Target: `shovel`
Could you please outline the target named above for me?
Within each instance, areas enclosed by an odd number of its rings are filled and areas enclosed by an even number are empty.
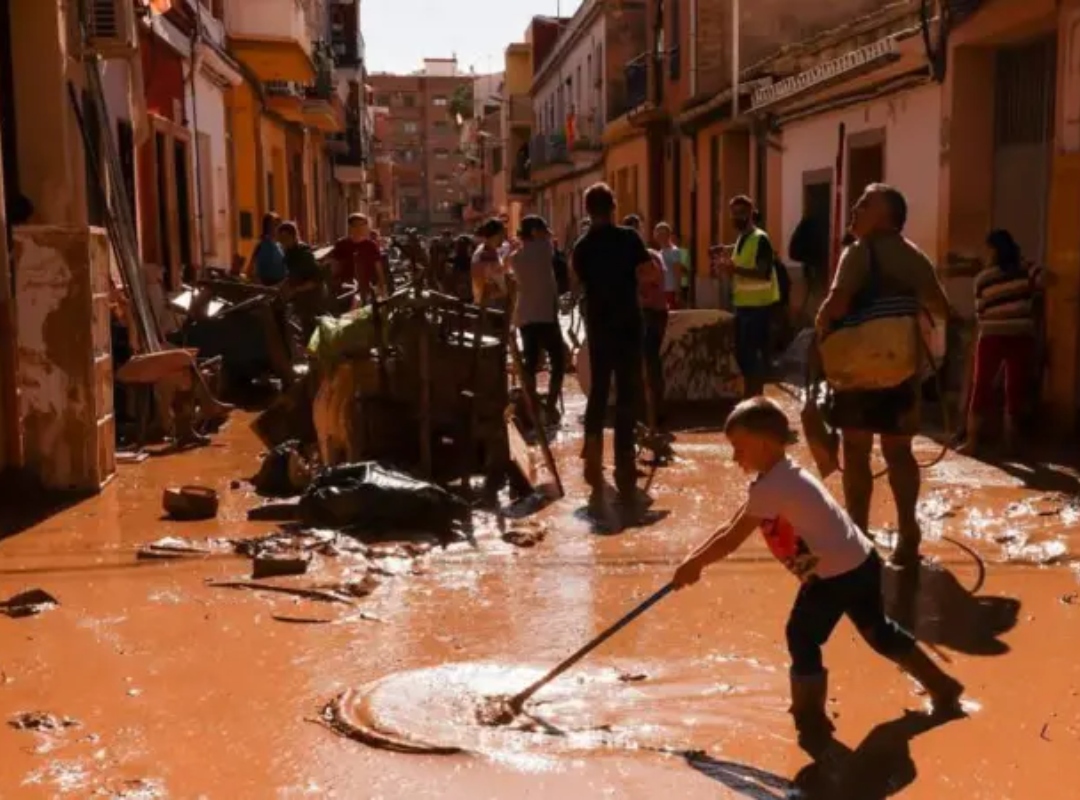
[[[491,698],[478,712],[480,723],[487,725],[504,725],[509,723],[520,714],[526,702],[542,688],[564,673],[598,647],[642,615],[674,590],[674,585],[668,583],[615,623],[571,655],[535,682],[520,692],[508,698],[504,697]]]

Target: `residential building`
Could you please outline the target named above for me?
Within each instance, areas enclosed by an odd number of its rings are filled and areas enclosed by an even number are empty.
[[[351,213],[371,214],[372,195],[374,191],[374,175],[371,158],[371,136],[374,122],[371,93],[366,81],[365,43],[361,27],[361,0],[340,0],[330,6],[331,46],[338,83],[338,92],[346,111],[346,130],[332,137],[329,144],[333,151],[333,171],[338,190],[327,196],[326,203],[331,206],[335,217],[345,218]]]
[[[225,19],[230,51],[243,66],[244,81],[228,93],[235,186],[235,234],[239,256],[248,259],[259,236],[261,216],[270,211],[297,222],[303,237],[313,242],[328,241],[343,232],[344,220],[330,218],[322,186],[333,177],[327,153],[328,138],[345,130],[345,112],[334,75],[333,55],[329,42],[331,18],[327,11],[328,0],[264,0],[257,4],[236,0],[225,0]]]
[[[430,231],[461,226],[465,197],[458,176],[465,171],[465,158],[462,151],[457,115],[466,116],[473,107],[472,90],[474,77],[458,71],[456,59],[426,59],[422,69],[412,75],[371,74],[369,78],[376,106],[390,108],[392,125],[387,138],[379,147],[394,153],[395,179],[400,205],[400,225]]]
[[[391,231],[397,226],[401,218],[397,172],[394,151],[389,143],[393,125],[389,108],[377,106],[369,106],[372,119],[372,163],[374,168],[371,173],[373,187],[371,200],[369,204],[369,213],[376,228],[383,232]]]
[[[583,212],[583,191],[590,185],[612,174],[622,213],[639,212],[647,190],[639,190],[639,178],[628,168],[608,167],[606,147],[608,122],[621,114],[627,90],[624,72],[614,67],[630,60],[628,53],[644,42],[644,1],[585,0],[571,19],[560,22],[561,34],[547,53],[534,48],[534,72],[531,90],[535,123],[529,150],[533,201],[537,211],[548,219],[558,238],[565,242],[575,241]],[[544,30],[549,22],[535,19],[533,30]]]
[[[512,230],[517,231],[521,219],[530,207],[531,184],[530,179],[529,147],[533,123],[533,108],[529,93],[532,81],[532,45],[527,42],[509,44],[505,52],[505,67],[500,106],[501,154],[497,172],[493,163],[493,207],[508,216]]]
[[[495,176],[502,171],[504,152],[502,113],[504,78],[502,73],[475,76],[472,89],[472,112],[467,118],[463,117],[460,126],[460,146],[465,159],[465,166],[458,179],[465,198],[463,221],[467,227],[474,227],[493,215],[504,211],[502,199],[496,196]]]

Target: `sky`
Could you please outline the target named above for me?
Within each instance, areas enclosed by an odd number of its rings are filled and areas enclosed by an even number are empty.
[[[572,15],[582,0],[361,0],[361,24],[366,46],[366,65],[369,72],[409,73],[421,68],[424,57],[447,58],[457,54],[459,69],[467,72],[472,65],[477,73],[502,72],[506,45],[522,39],[532,17],[538,15]]]

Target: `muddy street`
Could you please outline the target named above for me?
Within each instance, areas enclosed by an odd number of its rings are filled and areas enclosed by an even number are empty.
[[[674,464],[656,471],[651,516],[643,526],[607,535],[584,515],[577,426],[565,424],[555,446],[570,494],[532,518],[546,534],[515,545],[514,520],[477,512],[472,537],[432,548],[371,545],[344,571],[371,577],[367,597],[230,590],[221,584],[250,582],[251,561],[229,548],[204,547],[178,558],[139,558],[139,548],[168,536],[189,542],[258,538],[275,527],[245,519],[257,498],[233,477],[251,472],[260,448],[240,415],[209,449],[124,467],[107,491],[0,543],[0,595],[42,589],[56,601],[0,618],[0,797],[658,797],[795,797],[810,781],[788,717],[784,619],[796,586],[756,539],[685,592],[669,597],[537,697],[530,716],[504,729],[485,729],[454,706],[459,689],[515,692],[663,584],[682,555],[740,502],[744,484],[717,433],[679,433]],[[968,687],[970,717],[931,728],[913,683],[868,651],[845,621],[826,650],[832,676],[829,710],[844,748],[836,797],[1068,798],[1080,776],[1073,754],[1080,740],[1080,676],[1073,632],[1079,623],[1076,506],[1001,469],[952,456],[928,475],[921,511],[928,535],[927,558],[915,586],[889,575],[888,605]],[[351,690],[362,687],[367,710],[386,728],[469,751],[455,755],[407,754],[369,746],[328,729],[322,713],[335,699],[348,715]],[[185,523],[161,520],[161,487],[182,480],[219,489],[223,508],[213,522]],[[343,558],[316,554],[307,575],[277,583],[309,588],[341,580]],[[882,499],[874,509],[874,525],[884,529],[892,515]],[[936,447],[921,439],[920,458]],[[1061,467],[1058,483],[1074,480]]]

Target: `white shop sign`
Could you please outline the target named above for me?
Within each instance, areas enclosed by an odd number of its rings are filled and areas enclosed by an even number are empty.
[[[843,75],[874,63],[899,57],[899,50],[895,37],[889,37],[858,49],[851,51],[836,59],[817,65],[810,69],[756,90],[752,96],[752,109],[756,109],[782,100]]]

